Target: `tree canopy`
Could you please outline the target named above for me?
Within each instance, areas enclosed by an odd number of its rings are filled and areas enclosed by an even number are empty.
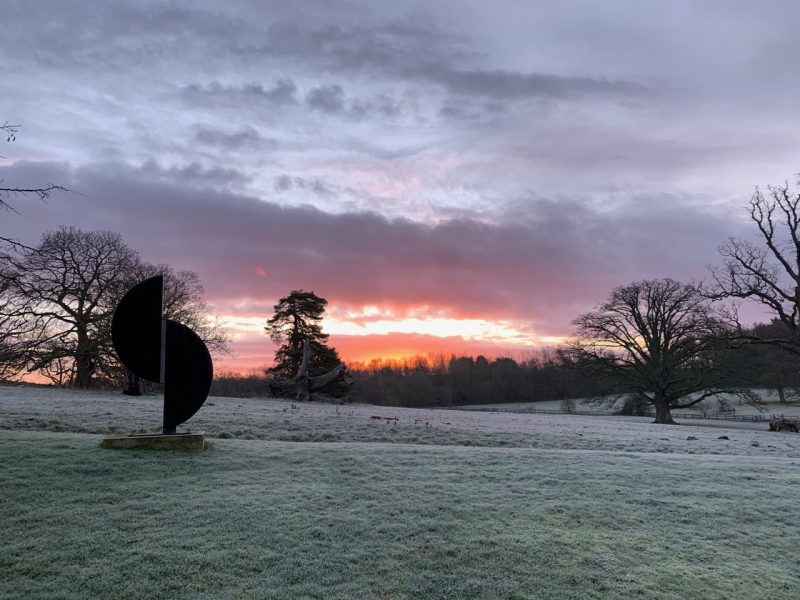
[[[723,392],[746,395],[746,391],[730,388],[727,384],[731,375],[739,367],[734,362],[733,350],[725,338],[727,329],[707,299],[696,286],[666,279],[636,282],[615,288],[607,301],[575,319],[576,337],[565,351],[572,360],[600,382],[601,392],[615,398],[631,394],[656,407],[656,423],[674,423],[669,409],[690,407],[710,396],[717,396]]]
[[[4,301],[7,315],[13,314],[30,326],[23,341],[26,349],[21,365],[29,372],[37,371],[57,384],[69,384],[79,387],[90,387],[96,375],[110,376],[108,357],[112,354],[109,321],[130,273],[137,267],[138,254],[123,242],[119,234],[107,231],[85,232],[73,227],[44,232],[38,247],[18,249],[2,255],[2,276],[5,287]]]
[[[274,343],[281,344],[275,354],[275,366],[267,370],[270,374],[287,379],[291,378],[299,371],[303,358],[303,343],[307,337],[310,343],[311,355],[308,367],[309,375],[318,376],[328,372],[341,364],[337,351],[327,345],[329,335],[322,332],[321,322],[327,305],[327,300],[311,292],[301,290],[291,290],[289,295],[280,299],[274,307],[274,316],[268,320],[265,329]]]

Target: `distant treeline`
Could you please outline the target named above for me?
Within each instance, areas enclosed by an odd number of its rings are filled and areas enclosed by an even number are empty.
[[[585,396],[591,393],[590,383],[578,370],[567,368],[559,354],[550,349],[541,349],[517,360],[506,357],[488,359],[483,356],[447,356],[443,354],[432,354],[396,360],[375,359],[366,364],[355,364],[350,366],[351,375],[356,382],[352,390],[353,400],[373,404],[409,407],[525,402]]]
[[[259,370],[254,370],[246,374],[225,371],[215,374],[209,396],[227,397],[248,398],[270,397],[266,368]]]
[[[488,359],[483,356],[479,357],[432,354],[401,359],[374,359],[367,363],[349,363],[348,372],[356,382],[350,390],[350,399],[354,402],[393,406],[411,407],[520,402],[525,402],[586,396],[592,393],[591,383],[578,370],[567,367],[557,351],[548,348],[530,352],[521,359],[504,358]],[[265,397],[269,396],[266,375],[256,372],[245,375],[223,373],[214,378],[211,394],[218,396],[245,397]]]
[[[374,359],[366,363],[348,363],[348,372],[355,381],[348,398],[353,402],[406,407],[426,407],[528,402],[590,397],[600,393],[597,383],[578,365],[573,363],[557,348],[544,348],[528,352],[517,358],[494,358],[432,354],[401,359]],[[791,401],[800,398],[800,356],[770,345],[746,344],[732,355],[736,363],[729,385],[733,386],[776,390],[783,400]],[[266,367],[243,375],[229,372],[217,374],[210,395],[233,397],[270,397]],[[781,337],[780,323],[757,324],[753,330],[760,338]]]

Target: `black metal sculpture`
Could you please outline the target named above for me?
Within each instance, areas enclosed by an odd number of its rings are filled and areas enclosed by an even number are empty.
[[[196,413],[205,401],[210,390],[213,377],[213,366],[210,354],[204,342],[194,331],[182,324],[163,317],[163,276],[156,276],[145,280],[131,288],[119,302],[112,318],[112,342],[122,363],[136,374],[145,379],[164,384],[163,434],[174,434],[177,427]]]

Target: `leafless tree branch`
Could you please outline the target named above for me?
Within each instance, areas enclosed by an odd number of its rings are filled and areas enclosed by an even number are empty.
[[[765,195],[758,187],[749,201],[748,213],[757,230],[764,246],[758,247],[750,241],[732,238],[718,248],[723,260],[722,266],[709,266],[713,281],[704,291],[706,296],[714,300],[731,299],[760,303],[770,309],[790,333],[786,338],[765,340],[760,339],[738,323],[738,315],[727,315],[735,319],[739,339],[753,343],[767,343],[774,344],[800,355],[800,193],[792,194],[788,181],[778,186],[767,186]]]

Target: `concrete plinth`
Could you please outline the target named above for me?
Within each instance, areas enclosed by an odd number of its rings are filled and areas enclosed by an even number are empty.
[[[198,431],[182,434],[149,434],[121,436],[114,436],[103,439],[102,447],[115,448],[132,448],[143,447],[157,449],[162,449],[192,451],[202,451],[204,448],[204,431]]]

